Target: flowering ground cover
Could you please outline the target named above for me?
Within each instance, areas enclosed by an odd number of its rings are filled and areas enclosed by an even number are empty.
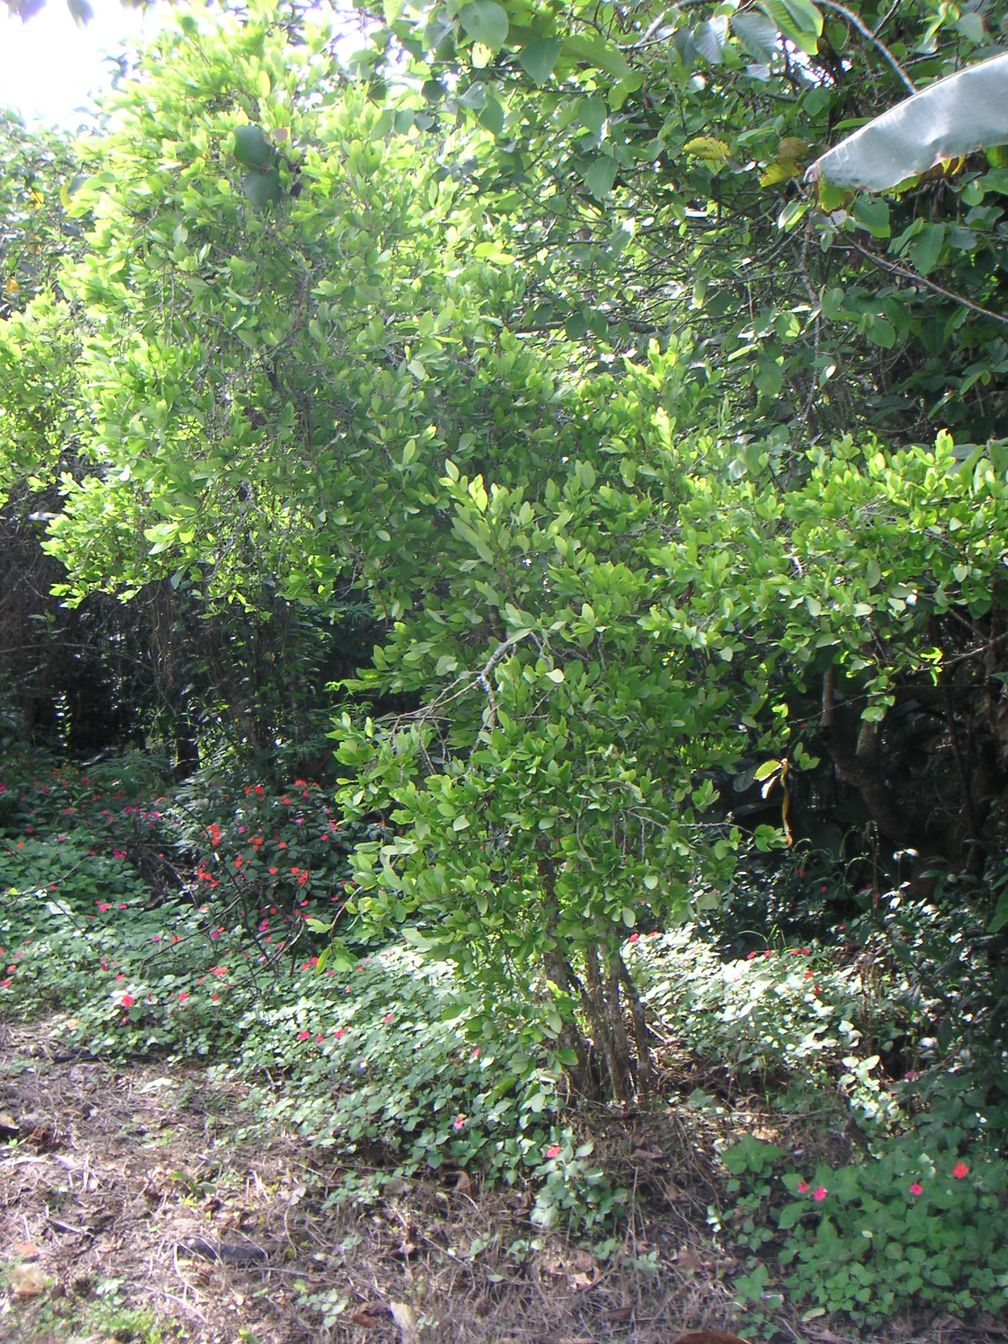
[[[423,959],[406,943],[367,948],[353,941],[346,857],[352,841],[319,785],[223,784],[207,778],[168,787],[146,761],[125,759],[85,771],[37,760],[5,774],[1,796],[0,1016],[12,1050],[0,1103],[9,1239],[32,1242],[38,1255],[9,1252],[8,1279],[18,1257],[86,1306],[88,1319],[122,1339],[261,1340],[400,1338],[468,1340],[550,1338],[558,1321],[572,1338],[664,1340],[665,1319],[743,1328],[751,1337],[860,1340],[942,1318],[943,1339],[978,1338],[1003,1315],[1008,1279],[1004,1114],[997,1096],[978,1089],[967,1053],[952,1054],[930,1035],[929,967],[959,956],[979,975],[983,943],[930,918],[928,946],[902,960],[882,926],[843,927],[803,944],[779,935],[732,954],[691,928],[628,934],[625,957],[655,1022],[659,1093],[651,1110],[615,1113],[572,1106],[556,1063],[475,1019],[449,967]],[[179,1091],[220,1098],[227,1122],[196,1108],[224,1151],[218,1167],[206,1156],[197,1179],[179,1153],[156,1189],[121,1171],[124,1204],[51,1213],[53,1155],[106,1163],[115,1134],[156,1153],[162,1132],[191,1126],[150,1103]],[[286,1305],[276,1319],[239,1306],[260,1301],[246,1265],[186,1269],[182,1311],[168,1282],[193,1235],[223,1245],[236,1230],[269,1243],[268,1291]],[[234,1201],[233,1188],[253,1178],[273,1189],[249,1152],[282,1153],[302,1221],[284,1243],[270,1200]],[[25,1340],[74,1338],[48,1295],[51,1336],[39,1324],[43,1303],[10,1290],[7,1313]],[[131,1118],[86,1087],[98,1154],[70,1114],[81,1098],[66,1081],[103,1078],[102,1090],[138,1100]],[[399,1268],[332,1283],[315,1277],[349,1244]],[[154,1316],[144,1318],[135,1251],[142,1244],[164,1293]],[[145,1198],[170,1219],[145,1224],[140,1242],[125,1235],[123,1208]],[[89,1273],[70,1279],[63,1227],[86,1228]],[[415,1285],[435,1246],[438,1278],[449,1261],[461,1278],[426,1297]],[[227,1283],[228,1312],[209,1315],[204,1288]],[[534,1312],[566,1292],[581,1295],[552,1318]],[[332,927],[353,955],[326,959]],[[521,1313],[541,1334],[501,1333]],[[389,1252],[387,1228],[412,1249]],[[398,1270],[418,1270],[407,1292]],[[31,1224],[15,1239],[14,1213]]]

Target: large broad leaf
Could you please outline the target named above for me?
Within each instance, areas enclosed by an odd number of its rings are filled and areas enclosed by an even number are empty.
[[[806,174],[806,181],[824,180],[839,187],[880,192],[923,173],[939,163],[984,148],[1008,143],[1008,53],[987,60],[934,83],[858,130],[811,165]]]
[[[256,125],[241,125],[234,131],[234,154],[236,159],[246,167],[263,170],[269,168],[273,161],[275,151],[261,128]]]
[[[465,31],[475,42],[483,44],[492,51],[497,51],[502,47],[508,34],[509,22],[506,10],[494,0],[475,0],[463,6],[459,12],[459,18]]]

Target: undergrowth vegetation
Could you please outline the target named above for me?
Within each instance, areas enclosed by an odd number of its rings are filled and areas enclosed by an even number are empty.
[[[258,784],[214,792],[206,778],[167,787],[153,763],[129,756],[81,770],[37,757],[7,770],[0,799],[3,810],[0,1011],[10,1019],[56,1018],[67,1049],[115,1060],[207,1061],[250,1082],[258,1122],[281,1123],[347,1163],[330,1201],[373,1202],[389,1184],[422,1173],[515,1184],[529,1191],[532,1229],[564,1228],[603,1254],[616,1254],[627,1212],[659,1208],[634,1166],[633,1145],[569,1095],[555,1042],[535,1051],[478,1015],[453,971],[399,940],[328,962],[325,949],[332,920],[345,919],[348,837],[320,787],[300,780],[283,790]],[[690,1145],[705,1151],[706,1212],[696,1234],[736,1258],[735,1299],[754,1333],[771,1334],[773,1314],[785,1304],[811,1318],[838,1313],[866,1328],[921,1303],[962,1313],[1001,1310],[1008,1292],[1004,1092],[990,1083],[992,1043],[984,1034],[996,1000],[977,991],[989,974],[987,935],[895,893],[814,940],[792,943],[781,926],[733,956],[693,925],[628,936],[624,953],[653,1026],[659,1086],[646,1124],[674,1116],[680,1149],[666,1147],[661,1161],[675,1165]],[[959,992],[975,1017],[941,1039],[936,1025]]]

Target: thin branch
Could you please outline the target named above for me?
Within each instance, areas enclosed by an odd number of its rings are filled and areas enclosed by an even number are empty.
[[[940,285],[915,271],[881,257],[852,239],[849,246],[865,258],[887,272],[898,275],[914,283],[920,284],[977,314],[983,316],[1008,327],[1008,318]]]
[[[918,90],[890,50],[872,30],[866,26],[857,15],[837,0],[818,0],[821,6],[838,13],[873,46],[881,53],[911,94],[916,94]]]

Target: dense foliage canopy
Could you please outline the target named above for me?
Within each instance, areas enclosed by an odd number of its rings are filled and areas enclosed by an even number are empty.
[[[42,576],[7,625],[79,630],[91,677],[132,710],[131,732],[176,740],[181,771],[213,749],[317,751],[321,718],[332,731],[346,818],[387,823],[353,855],[357,894],[334,948],[405,926],[416,945],[455,961],[479,1004],[534,1042],[548,1036],[582,1085],[623,1097],[648,1090],[648,1025],[621,951],[627,933],[721,910],[730,937],[733,863],[757,889],[775,848],[950,892],[1008,923],[997,904],[1008,734],[1004,695],[1008,448],[1001,438],[1008,342],[1004,311],[1007,169],[995,126],[984,150],[934,167],[883,195],[802,180],[807,166],[856,124],[999,48],[1003,12],[922,1],[891,8],[796,0],[684,5],[388,4],[350,41],[308,10],[252,4],[237,17],[181,11],[90,134],[70,147],[5,120],[0,236],[10,239],[0,340],[0,480],[7,494],[7,553]],[[51,656],[8,703],[16,733],[47,717],[66,735],[77,730]],[[150,662],[144,676],[126,670],[125,646]]]

